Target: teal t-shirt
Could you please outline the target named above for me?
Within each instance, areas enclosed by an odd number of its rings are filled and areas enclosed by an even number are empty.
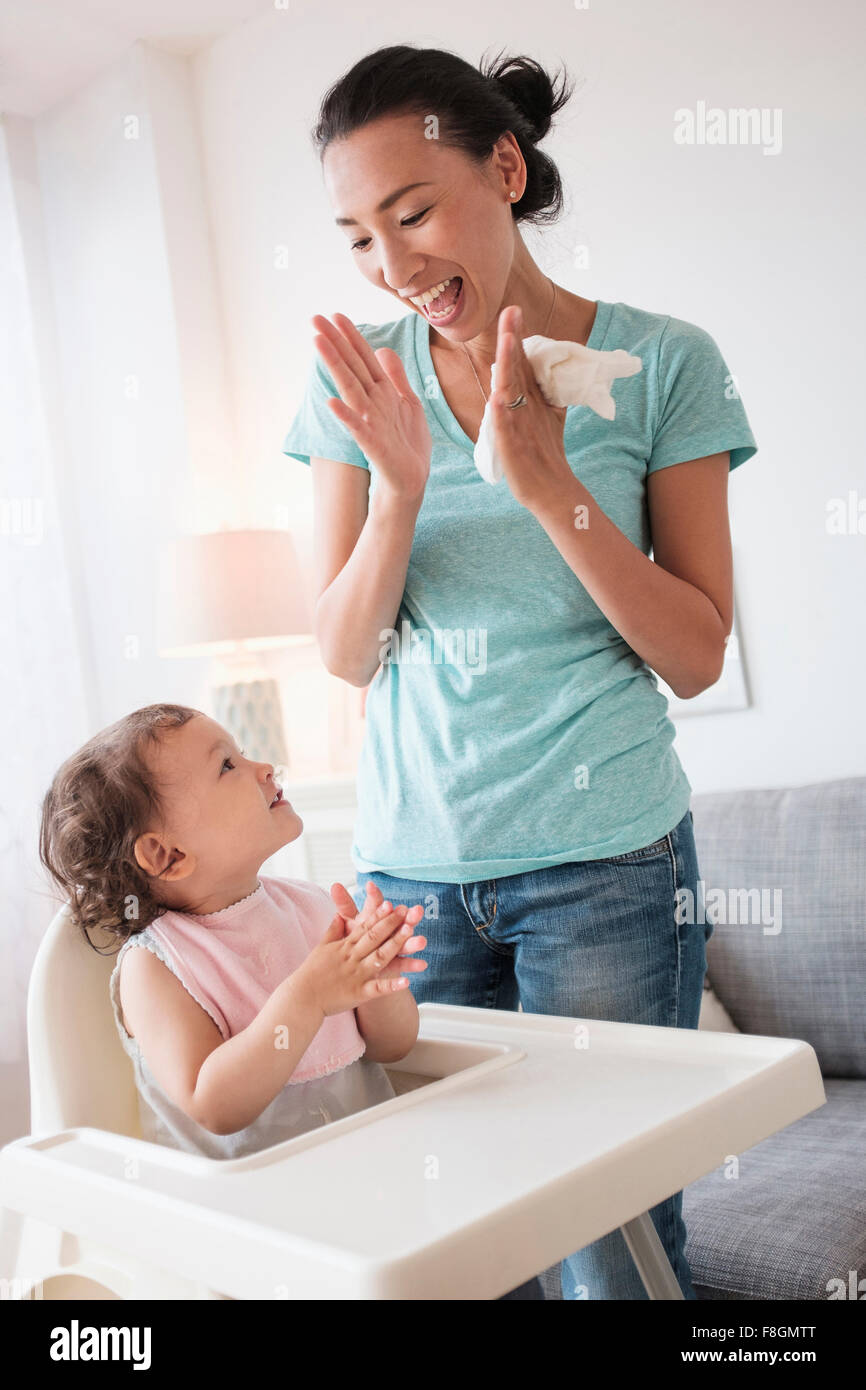
[[[415,311],[390,323],[356,325],[373,349],[388,345],[399,354],[413,389],[425,405],[432,437],[430,475],[417,519],[393,648],[368,688],[365,732],[357,771],[358,807],[351,858],[360,877],[378,869],[396,877],[454,883],[477,881],[633,851],[666,835],[689,810],[691,787],[672,744],[676,733],[656,677],[598,608],[532,513],[515,500],[505,479],[491,486],[477,473],[471,440],[451,413],[438,382],[429,348],[429,324]],[[644,479],[650,471],[729,449],[732,470],[756,453],[757,445],[725,362],[712,336],[691,322],[599,300],[588,347],[625,350],[642,360],[642,371],[612,383],[616,419],[605,421],[584,405],[567,409],[563,445],[572,469],[609,518],[648,556],[651,544]],[[325,403],[339,393],[316,351],[304,398],[283,445],[283,452],[307,465],[315,455],[370,469],[360,448]]]

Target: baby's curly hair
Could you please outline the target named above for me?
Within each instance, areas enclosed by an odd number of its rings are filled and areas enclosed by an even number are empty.
[[[140,708],[99,732],[62,764],[42,802],[39,848],[41,862],[68,899],[70,916],[95,951],[89,932],[95,929],[117,939],[118,948],[168,909],[155,895],[153,881],[139,865],[133,850],[137,838],[162,811],[159,789],[144,756],[145,747],[159,743],[163,730],[180,728],[201,711],[182,705],[163,703]]]

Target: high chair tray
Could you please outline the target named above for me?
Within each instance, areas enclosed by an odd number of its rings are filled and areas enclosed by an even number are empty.
[[[0,1151],[1,1203],[240,1299],[493,1299],[625,1222],[826,1102],[814,1048],[802,1040],[637,1025],[422,1003],[418,1043],[407,1057],[386,1069],[414,1086],[395,1098],[243,1159],[213,1160],[101,1130],[82,1128],[16,1140]]]

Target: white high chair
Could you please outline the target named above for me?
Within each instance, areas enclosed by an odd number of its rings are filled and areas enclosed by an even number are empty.
[[[116,955],[97,956],[62,907],[39,945],[28,989],[27,1013],[32,1133],[0,1149],[0,1279],[7,1297],[157,1299],[494,1299],[609,1231],[620,1226],[650,1298],[682,1297],[648,1212],[658,1202],[825,1101],[818,1060],[809,1044],[796,1040],[623,1024],[421,1003],[419,1037],[408,1057],[386,1067],[397,1092],[395,1099],[235,1161],[207,1159],[142,1140],[133,1070],[117,1035],[107,988]]]

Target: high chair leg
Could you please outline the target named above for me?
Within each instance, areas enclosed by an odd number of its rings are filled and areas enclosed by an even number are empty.
[[[648,1295],[649,1299],[676,1300],[685,1298],[648,1211],[621,1226],[622,1233]]]

